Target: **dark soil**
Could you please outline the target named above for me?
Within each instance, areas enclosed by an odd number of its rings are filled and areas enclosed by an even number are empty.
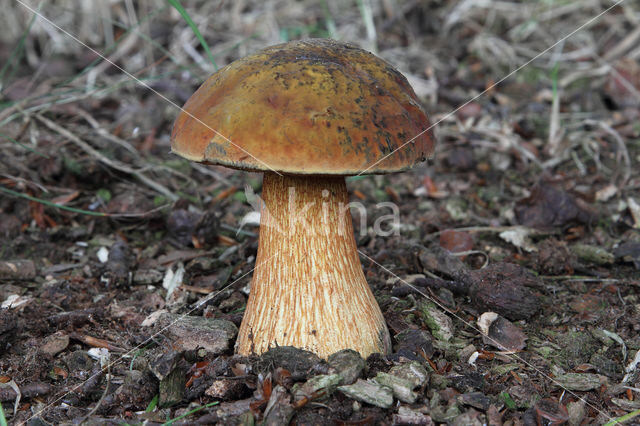
[[[603,424],[617,417],[631,425],[640,420],[640,58],[637,40],[638,5],[626,1],[502,82],[502,78],[611,5],[607,2],[449,2],[385,1],[338,2],[306,1],[182,2],[209,44],[218,67],[265,46],[299,37],[336,37],[375,51],[407,75],[433,121],[439,144],[434,159],[403,174],[347,178],[351,198],[366,205],[366,219],[354,214],[354,227],[365,274],[382,309],[392,336],[393,353],[362,358],[346,351],[325,360],[295,348],[280,347],[258,358],[233,355],[235,335],[242,319],[257,251],[257,225],[241,222],[252,210],[249,188],[260,193],[261,175],[192,164],[169,153],[169,136],[177,111],[166,100],[181,105],[214,68],[190,27],[168,3],[115,1],[80,8],[81,0],[43,3],[40,12],[155,89],[150,91],[43,21],[31,22],[31,13],[17,2],[5,0],[0,51],[0,403],[8,424],[164,424],[479,424]],[[391,212],[385,200],[399,206],[399,222],[390,236],[375,235],[374,223]]]

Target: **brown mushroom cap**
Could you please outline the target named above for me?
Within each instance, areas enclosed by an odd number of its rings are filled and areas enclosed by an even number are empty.
[[[419,134],[430,126],[428,119],[405,77],[385,61],[353,45],[326,39],[311,39],[272,46],[230,64],[212,75],[190,98],[175,123],[172,135],[172,151],[190,160],[254,171],[274,171],[293,174],[350,175],[362,173],[370,174],[396,172],[407,169],[432,154],[434,143],[430,131]],[[386,157],[414,137],[411,141],[392,155]]]

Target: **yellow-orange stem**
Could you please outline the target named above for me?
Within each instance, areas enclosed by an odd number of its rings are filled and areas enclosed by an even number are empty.
[[[262,207],[259,246],[249,299],[236,346],[237,352],[241,354],[262,353],[275,346],[293,346],[311,351],[324,358],[337,351],[348,348],[356,350],[364,357],[376,352],[389,353],[390,337],[380,310],[363,274],[354,237],[344,177],[282,176],[265,172],[262,195],[264,203]]]

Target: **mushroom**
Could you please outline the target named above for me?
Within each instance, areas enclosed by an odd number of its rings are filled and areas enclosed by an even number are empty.
[[[311,39],[272,46],[227,65],[207,79],[186,103],[173,128],[171,146],[174,153],[193,161],[264,173],[259,244],[249,298],[236,345],[238,354],[262,353],[275,346],[293,346],[313,352],[324,358],[337,351],[348,348],[356,350],[363,356],[390,352],[390,338],[380,309],[365,279],[354,239],[345,175],[391,173],[405,170],[432,154],[434,144],[428,120],[405,77],[385,61],[353,45],[326,39]]]

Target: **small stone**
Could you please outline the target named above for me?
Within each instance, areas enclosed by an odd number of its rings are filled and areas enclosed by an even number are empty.
[[[460,409],[457,404],[453,404],[449,405],[445,408],[445,406],[440,405],[440,399],[434,396],[430,401],[431,409],[430,414],[433,421],[437,423],[458,424],[467,424],[465,423],[456,423],[452,421],[461,414]],[[435,395],[439,395],[436,392]]]
[[[438,389],[440,390],[444,389],[450,385],[450,382],[448,378],[442,375],[438,374],[431,374],[430,379],[430,387],[434,389]]]
[[[600,247],[584,244],[575,244],[569,247],[572,253],[577,256],[579,260],[590,264],[603,265],[612,264],[615,260],[615,255]]]
[[[343,377],[339,374],[332,374],[330,375],[320,375],[312,377],[303,384],[295,384],[292,392],[294,396],[294,400],[297,401],[301,400],[305,398],[313,398],[317,392],[324,391],[325,395],[326,396],[332,393],[335,388],[343,382]]]
[[[412,383],[413,387],[412,389],[426,385],[429,379],[429,375],[426,369],[418,362],[413,361],[411,362],[405,363],[392,367],[389,373],[394,376],[408,380]]]
[[[40,349],[43,352],[52,356],[53,356],[63,351],[68,347],[69,343],[69,336],[61,333],[62,332],[58,332],[53,334],[46,337],[43,342],[44,342]]]
[[[521,367],[519,364],[515,363],[508,363],[506,364],[500,364],[495,366],[491,368],[491,372],[499,376],[506,374],[507,374],[512,371],[519,369]]]
[[[554,384],[559,386],[566,390],[575,391],[588,391],[596,389],[600,387],[602,383],[599,375],[588,373],[565,373],[567,374],[560,375],[554,378]]]
[[[137,285],[150,285],[162,282],[164,275],[161,271],[154,269],[145,269],[141,270],[136,270],[133,276],[133,283]]]
[[[452,386],[461,392],[468,393],[481,390],[484,387],[485,383],[484,375],[476,371],[468,371],[462,374],[457,374],[449,375],[448,378]]]
[[[469,216],[469,208],[466,202],[461,198],[447,198],[445,205],[446,210],[454,221],[463,221],[468,220]]]
[[[612,335],[616,336],[616,341],[622,340],[618,336],[603,329],[596,328],[591,330],[590,331],[591,335],[595,338],[599,340],[604,346],[608,347],[613,346],[614,342]],[[621,341],[620,344],[624,344]]]
[[[328,363],[344,380],[340,383],[346,385],[354,383],[362,374],[366,364],[364,360],[357,351],[350,349],[345,349],[328,356]]]
[[[36,277],[36,268],[34,263],[32,260],[24,259],[20,259],[16,260],[6,260],[0,261],[0,280],[28,280]]]
[[[149,371],[143,372],[135,369],[126,371],[123,384],[117,388],[113,395],[114,401],[118,406],[124,409],[144,410],[152,399],[157,393],[158,385],[157,381]]]
[[[505,391],[500,394],[501,398],[505,399],[504,401],[508,408],[523,407],[528,407],[532,406],[542,398],[540,396],[533,387],[526,385],[515,385],[510,387]],[[515,407],[510,407],[510,405],[515,405]]]
[[[253,415],[250,410],[237,417],[237,420],[235,424],[238,426],[254,426],[255,424],[255,420]]]
[[[473,409],[470,409],[465,412],[459,415],[452,420],[451,424],[457,425],[474,426],[481,426],[486,424],[481,413]]]
[[[365,402],[369,404],[383,408],[389,408],[393,403],[393,392],[391,388],[379,384],[375,382],[358,379],[354,384],[350,385],[339,386],[338,389],[347,396],[358,401]]]
[[[423,320],[435,338],[439,340],[448,341],[452,339],[453,335],[453,323],[450,317],[443,313],[441,309],[431,302],[422,302],[420,305],[420,312],[421,310]]]
[[[488,409],[486,414],[487,418],[487,422],[489,425],[496,426],[502,426],[502,414],[501,414],[499,409],[498,408],[495,404],[491,404]]]
[[[218,408],[211,407],[215,409],[215,413],[221,420],[229,422],[229,419],[240,416],[247,412],[250,412],[251,403],[255,401],[254,397],[246,399],[232,402],[224,402],[219,404]]]
[[[425,356],[430,357],[434,354],[434,349],[431,336],[428,332],[424,330],[406,329],[397,334],[395,337],[397,344],[395,348],[396,352],[399,352],[404,349],[414,353],[424,353]]]
[[[378,372],[378,373],[374,380],[378,383],[392,389],[393,395],[395,397],[399,400],[406,403],[412,404],[417,400],[418,394],[412,391],[413,387],[413,383],[406,379],[382,372]]]
[[[629,241],[619,245],[619,246],[615,248],[614,252],[615,258],[628,262],[632,262],[637,270],[640,269],[640,242]]]
[[[320,358],[311,352],[290,346],[278,346],[269,350],[262,354],[255,367],[256,372],[266,375],[270,372],[275,372],[276,368],[281,368],[291,373],[291,378],[295,381],[301,381],[306,379],[312,369],[321,363]]]
[[[586,416],[586,412],[584,400],[580,400],[576,401],[567,403],[568,418],[568,422],[569,426],[579,426],[582,422],[585,416]]]
[[[160,316],[157,323],[160,328],[168,327],[166,331],[173,339],[173,344],[181,350],[186,351],[194,350],[198,348],[204,348],[208,353],[213,355],[221,353],[229,349],[231,340],[236,336],[238,329],[232,322],[220,319],[210,319],[202,317],[177,315],[175,314],[165,313]]]
[[[398,408],[398,413],[393,415],[393,425],[416,425],[429,426],[433,425],[431,418],[427,415],[403,405]]]
[[[462,394],[457,397],[459,402],[466,405],[476,408],[482,411],[487,411],[491,403],[491,399],[481,392],[471,392],[469,393]]]
[[[161,381],[165,379],[171,373],[182,358],[182,353],[175,351],[171,351],[166,353],[162,353],[155,358],[150,364],[149,367],[152,373]]]
[[[640,401],[635,400],[631,400],[624,398],[612,398],[611,401],[613,403],[621,408],[626,411],[632,411],[639,410],[640,408]]]

